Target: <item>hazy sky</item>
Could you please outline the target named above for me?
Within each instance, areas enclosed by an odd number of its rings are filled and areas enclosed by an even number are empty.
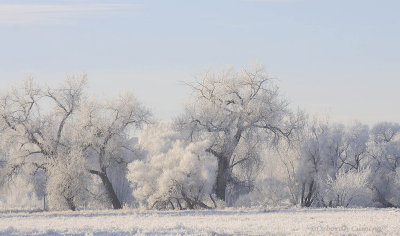
[[[291,101],[293,106],[303,108],[311,114],[324,116],[329,115],[331,120],[349,123],[355,120],[368,123],[384,120],[400,122],[400,0],[252,0],[176,1],[162,0],[122,1],[116,0],[98,1],[8,1],[0,0],[0,85],[3,89],[23,80],[31,74],[39,83],[58,83],[64,80],[65,76],[84,72],[88,73],[90,92],[100,96],[125,90],[133,91],[144,104],[151,108],[158,119],[167,119],[178,115],[189,91],[180,81],[191,81],[197,75],[210,68],[220,68],[230,65],[237,69],[256,63],[263,63],[271,76],[277,78],[282,92]]]

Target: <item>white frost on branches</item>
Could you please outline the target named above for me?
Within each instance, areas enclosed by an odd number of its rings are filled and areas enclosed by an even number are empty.
[[[213,186],[215,182],[216,170],[217,166],[215,157],[205,151],[209,141],[193,142],[188,144],[181,140],[177,139],[178,135],[172,128],[171,124],[164,123],[162,129],[159,124],[145,128],[140,137],[139,142],[144,149],[149,148],[148,156],[145,160],[135,161],[129,165],[129,173],[128,178],[132,183],[134,187],[134,196],[151,208],[161,209],[176,208],[180,209],[187,208],[192,209],[198,207],[206,207],[205,201],[209,201]],[[154,146],[155,139],[158,145]]]

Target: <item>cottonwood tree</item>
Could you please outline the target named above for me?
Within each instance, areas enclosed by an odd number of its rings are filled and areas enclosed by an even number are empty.
[[[233,158],[238,146],[244,139],[256,141],[262,139],[276,144],[282,137],[290,139],[291,135],[295,130],[303,125],[303,117],[300,113],[294,114],[289,108],[289,103],[279,93],[278,87],[274,83],[261,66],[254,69],[235,72],[229,68],[220,72],[209,72],[190,85],[193,91],[193,102],[186,107],[186,112],[178,121],[182,129],[186,131],[189,140],[200,140],[206,136],[212,143],[205,149],[217,159],[218,166],[216,179],[215,192],[219,199],[226,200],[226,192],[228,184],[232,183],[232,169],[249,157],[239,156]]]
[[[127,163],[134,157],[130,140],[130,133],[132,126],[137,128],[149,119],[149,112],[132,96],[128,94],[107,102],[90,102],[84,95],[86,75],[81,78],[70,78],[57,89],[34,86],[32,80],[27,80],[22,89],[14,89],[0,98],[0,128],[2,132],[1,140],[2,147],[8,158],[4,173],[9,178],[19,174],[29,174],[44,178],[39,181],[43,186],[48,197],[50,209],[78,209],[82,202],[95,199],[90,198],[89,190],[93,184],[88,175],[94,175],[100,178],[109,202],[116,208],[121,208],[121,203],[116,194],[109,176],[110,169],[119,169],[120,175],[124,177]]]
[[[337,205],[338,201],[329,196],[324,193],[328,186],[340,186],[335,182],[339,176],[342,185],[344,175],[349,174],[348,177],[355,176],[364,170],[363,161],[366,157],[368,137],[369,133],[367,126],[358,123],[348,128],[342,125],[332,125],[317,122],[312,124],[309,128],[309,132],[300,147],[300,155],[298,167],[296,174],[301,191],[300,204],[307,207],[312,205],[321,206],[330,206]],[[360,173],[359,176],[367,176]],[[351,187],[350,181],[347,186]],[[364,180],[360,180],[362,184]]]
[[[131,158],[134,157],[134,153],[126,153],[133,152],[133,147],[130,141],[132,129],[136,128],[140,128],[142,124],[149,122],[150,117],[150,113],[147,109],[143,107],[133,95],[126,93],[112,100],[103,103],[91,101],[82,106],[82,110],[80,114],[80,128],[84,133],[81,137],[80,142],[84,150],[85,156],[87,158],[88,172],[100,178],[105,189],[106,194],[114,209],[118,209],[122,208],[121,202],[116,193],[109,176],[109,172],[112,167],[118,166],[121,173],[125,176],[125,171],[127,163],[132,162]]]
[[[400,125],[396,123],[382,122],[374,126],[371,131],[371,139],[368,148],[368,152],[370,159],[369,164],[371,168],[371,181],[375,196],[375,201],[379,203],[381,206],[388,207],[396,207],[400,206],[400,184],[399,180],[400,172]]]
[[[58,88],[54,89],[49,88],[45,89],[35,86],[31,79],[27,80],[22,88],[15,88],[11,91],[3,95],[0,99],[0,114],[2,134],[2,147],[10,158],[6,168],[6,175],[10,178],[20,172],[23,167],[31,167],[30,172],[44,171],[47,178],[50,169],[55,168],[54,161],[63,153],[68,153],[71,141],[69,136],[65,132],[67,124],[71,121],[78,109],[83,95],[83,89],[86,81],[86,77],[84,74],[80,79],[71,78],[67,79],[65,83]],[[65,185],[55,185],[59,188],[56,191],[62,192]],[[73,209],[73,203],[66,199],[68,203],[69,208]]]

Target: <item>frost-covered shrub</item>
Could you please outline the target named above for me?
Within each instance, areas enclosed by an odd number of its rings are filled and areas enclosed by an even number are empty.
[[[138,140],[140,147],[144,150],[150,155],[155,155],[168,152],[169,148],[170,150],[175,141],[180,139],[181,137],[180,133],[174,129],[174,124],[171,122],[164,121],[162,122],[158,122],[154,124],[145,126],[140,135]]]
[[[340,206],[343,207],[364,207],[371,206],[373,202],[372,201],[373,195],[371,190],[368,185],[369,185],[369,181],[370,169],[360,171],[351,171],[346,173],[342,171],[336,174],[335,178],[328,177],[323,184],[321,182],[321,187],[320,196],[327,206],[336,207]]]
[[[128,179],[134,184],[134,196],[139,200],[147,203],[150,208],[156,208],[160,209],[167,208],[187,208],[204,207],[204,203],[212,192],[212,188],[215,182],[216,166],[216,162],[214,157],[204,151],[206,147],[206,143],[191,143],[188,145],[180,141],[176,141],[170,150],[165,153],[148,157],[148,159],[143,161],[135,161],[129,165],[129,172]]]
[[[149,145],[154,142],[147,143],[148,138],[152,139],[146,132],[153,133],[154,129],[158,129],[159,125],[144,129],[144,134],[140,136],[139,141],[142,146],[151,149],[145,160],[138,160],[128,165],[129,172],[128,177],[132,184],[134,197],[142,203],[150,208],[162,209],[177,208],[182,209],[187,208],[206,207],[205,202],[210,200],[210,196],[215,181],[217,164],[215,158],[210,154],[205,151],[208,145],[208,141],[198,142],[193,142],[188,144],[180,140],[175,140],[161,132],[166,130],[168,134],[177,135],[169,129],[161,129],[159,133],[155,133],[154,139],[161,139],[165,136],[170,141],[160,142],[164,146],[159,148],[152,146],[158,144]]]

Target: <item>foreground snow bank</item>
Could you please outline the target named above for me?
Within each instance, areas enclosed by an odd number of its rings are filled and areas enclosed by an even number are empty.
[[[266,235],[270,234],[287,235],[369,235],[400,235],[400,209],[293,209],[273,210],[236,209],[232,210],[184,211],[137,211],[131,210],[109,211],[56,212],[28,213],[0,213],[0,235],[19,235],[23,234],[36,235],[63,235],[67,234],[78,235],[110,235],[126,235],[133,234],[168,235],[183,234],[208,235],[225,234]]]

